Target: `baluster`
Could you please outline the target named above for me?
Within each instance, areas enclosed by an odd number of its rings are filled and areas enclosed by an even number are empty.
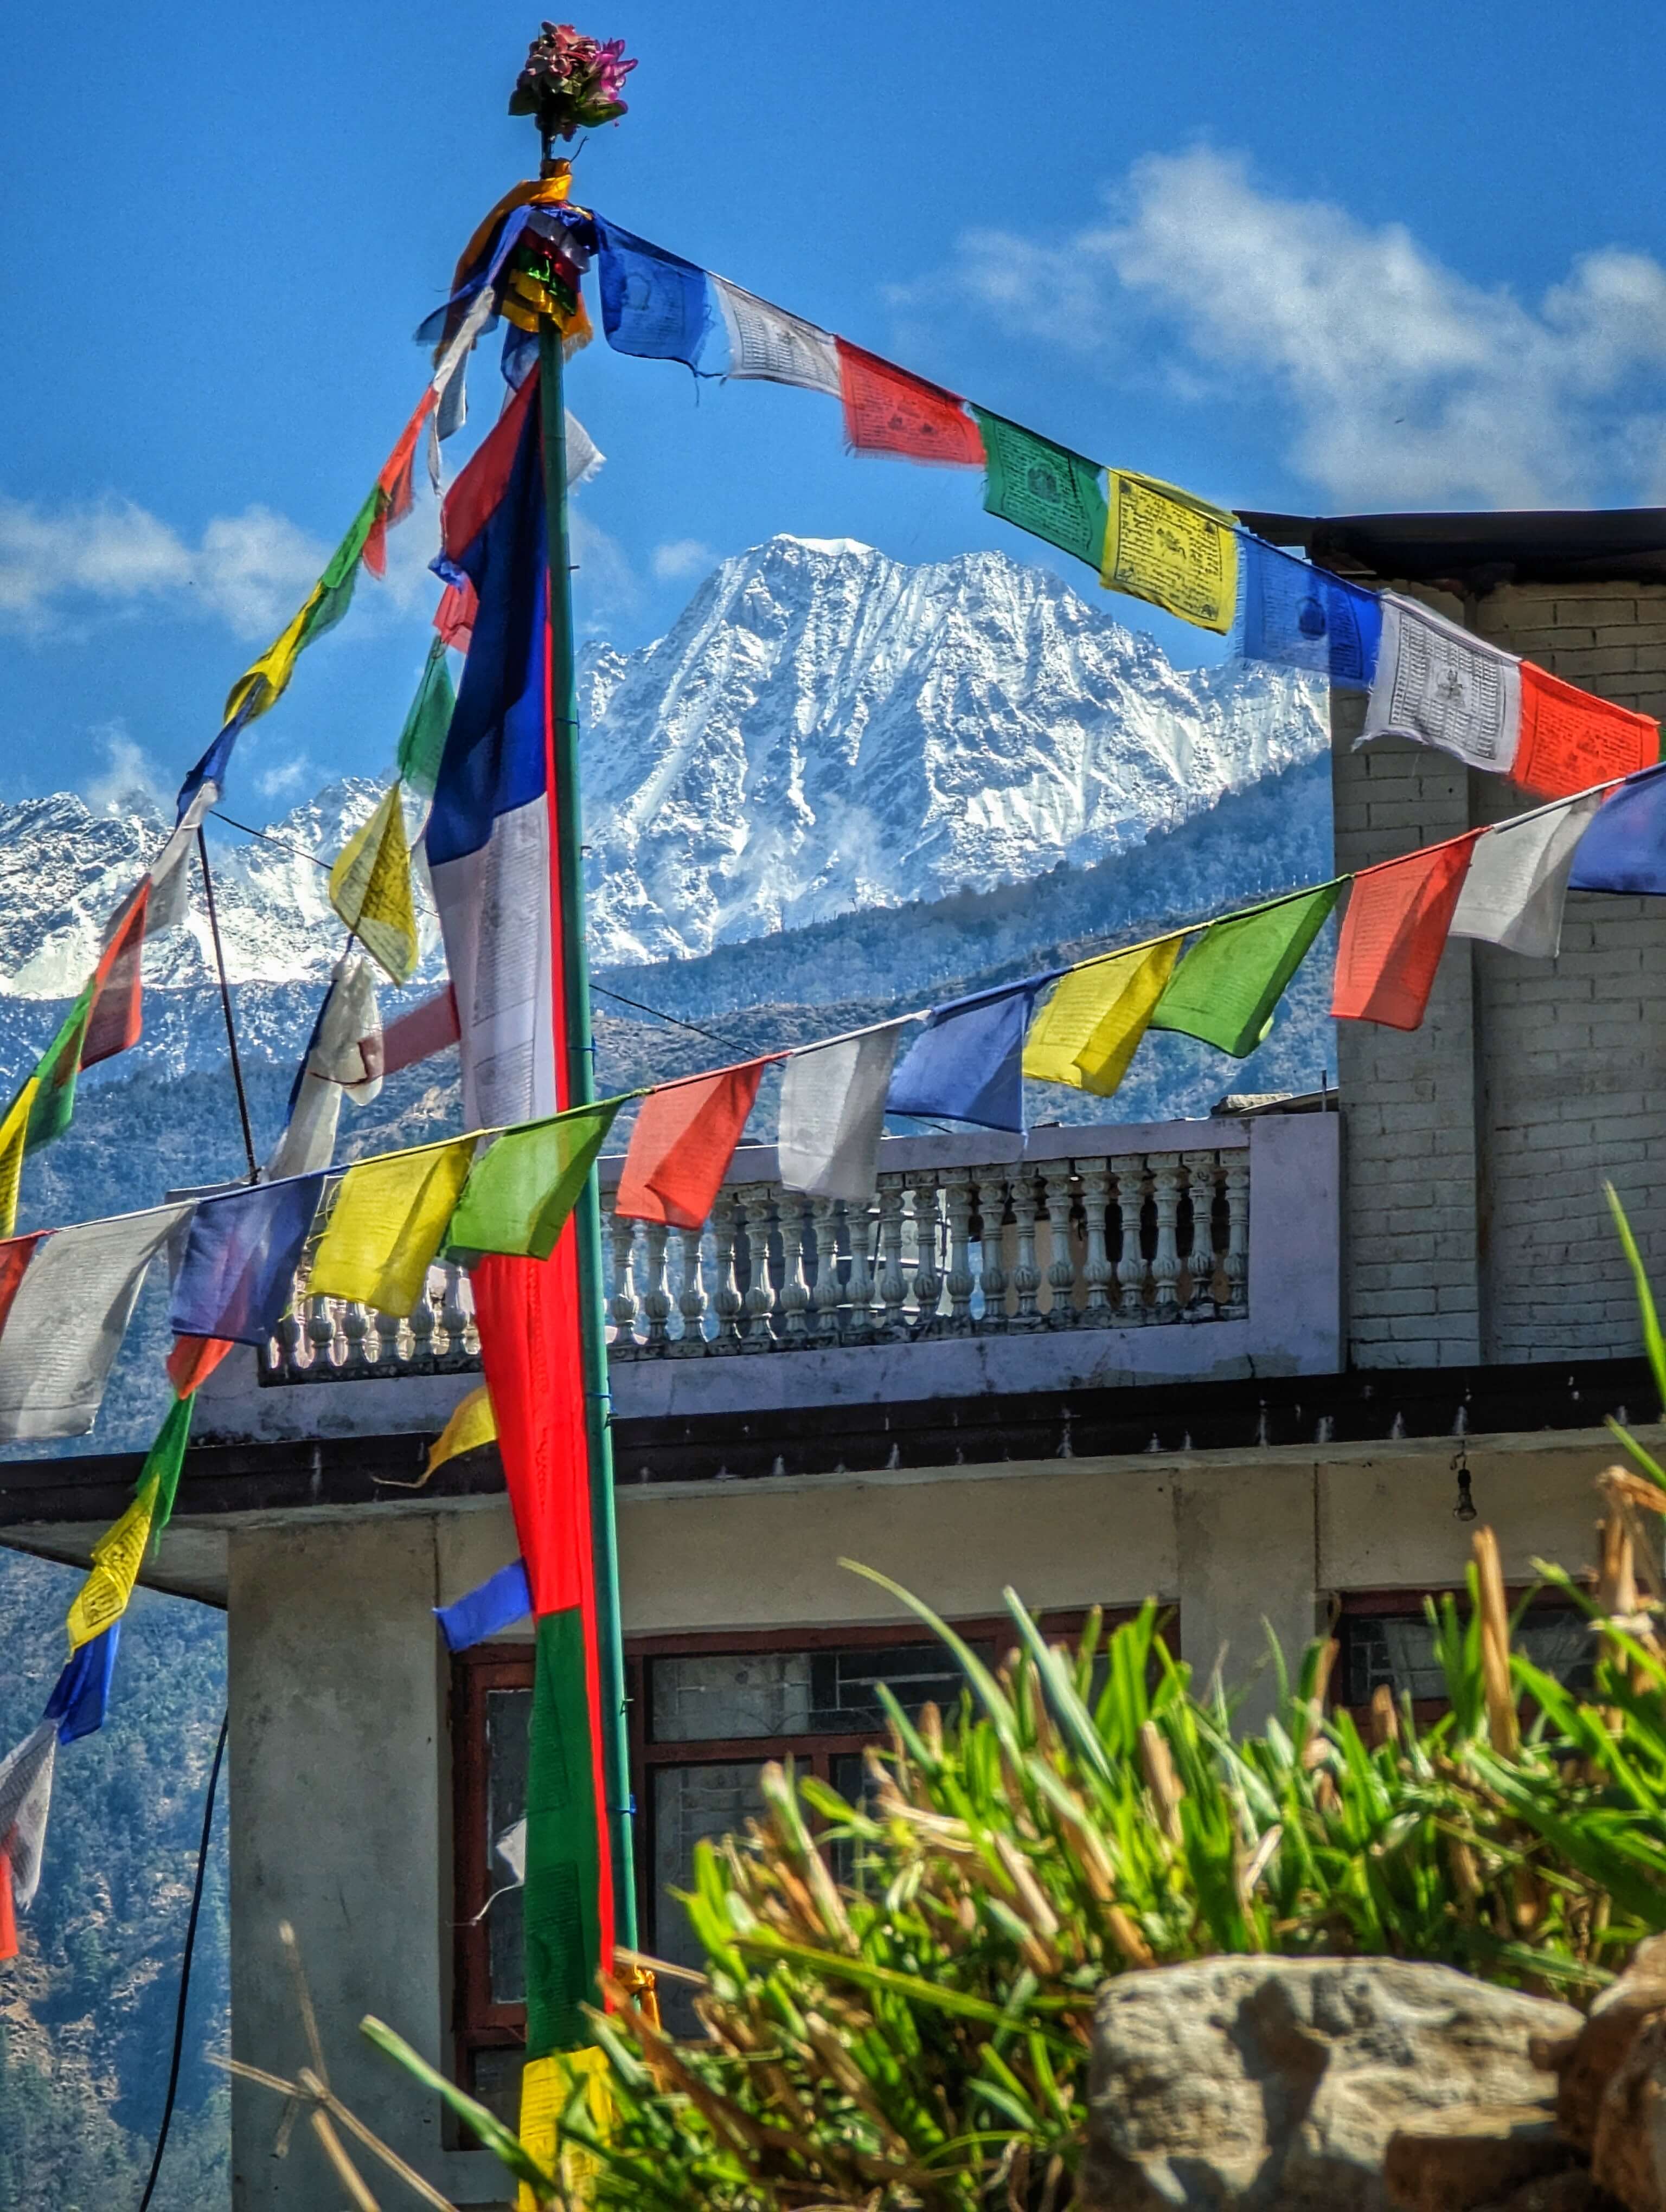
[[[1076,1319],[1073,1301],[1075,1267],[1071,1249],[1071,1229],[1073,1164],[1067,1159],[1043,1162],[1040,1172],[1044,1191],[1052,1256],[1046,1275],[1051,1295],[1051,1310],[1047,1318],[1049,1328],[1059,1329],[1074,1326]]]
[[[949,1271],[945,1282],[952,1309],[946,1324],[947,1333],[963,1336],[973,1333],[971,1301],[976,1285],[970,1261],[970,1225],[974,1206],[972,1183],[969,1170],[955,1169],[946,1171],[943,1182],[949,1225]]]
[[[902,1263],[903,1182],[902,1175],[886,1172],[879,1175],[879,1261],[878,1290],[885,1313],[879,1334],[891,1340],[905,1340],[909,1333],[903,1311],[909,1288]]]
[[[818,1195],[811,1201],[816,1256],[812,1302],[814,1309],[814,1340],[820,1348],[836,1348],[840,1342],[840,1307],[843,1293],[838,1269],[838,1224],[836,1211],[843,1202]]]
[[[778,1302],[782,1343],[788,1348],[807,1348],[810,1341],[807,1318],[812,1297],[804,1249],[804,1200],[799,1194],[781,1190],[777,1197],[776,1208],[783,1257],[783,1279]]]
[[[612,1291],[608,1306],[614,1333],[611,1349],[616,1356],[635,1357],[635,1324],[637,1308],[632,1278],[632,1264],[636,1224],[609,1206],[605,1218],[611,1261]]]
[[[976,1186],[981,1224],[981,1285],[983,1299],[983,1315],[979,1327],[984,1332],[1004,1332],[1009,1324],[1005,1305],[1006,1278],[1003,1265],[1003,1237],[1006,1192],[1006,1176],[997,1170],[981,1177]]]
[[[874,1334],[873,1302],[874,1281],[871,1266],[870,1243],[873,1231],[868,1202],[848,1200],[844,1202],[844,1217],[849,1248],[850,1267],[846,1289],[848,1304],[844,1318],[844,1340],[850,1344],[866,1344]]]
[[[374,1315],[377,1364],[393,1362],[403,1364],[408,1359],[408,1346],[403,1335],[405,1317],[379,1310]]]
[[[770,1192],[767,1185],[740,1186],[737,1192],[739,1224],[745,1239],[750,1266],[750,1284],[745,1296],[742,1352],[760,1354],[773,1348],[775,1341],[770,1325],[775,1297],[770,1279],[769,1243]]]
[[[712,1215],[714,1253],[715,1284],[714,1300],[717,1319],[716,1333],[710,1348],[717,1355],[733,1355],[740,1349],[740,1316],[744,1307],[735,1267],[735,1246],[738,1212],[728,1193],[721,1191]]]
[[[268,1346],[265,1364],[269,1372],[292,1374],[302,1371],[308,1364],[304,1328],[298,1314],[293,1307],[281,1318]]]
[[[446,1337],[445,1350],[455,1358],[469,1349],[468,1333],[471,1318],[471,1302],[466,1297],[466,1275],[457,1263],[444,1263],[443,1269],[440,1321]]]
[[[1085,1230],[1086,1255],[1083,1273],[1087,1290],[1087,1306],[1078,1317],[1079,1326],[1104,1328],[1115,1324],[1108,1289],[1116,1275],[1109,1257],[1107,1242],[1107,1209],[1110,1200],[1109,1163],[1100,1159],[1075,1163],[1081,1181]]]
[[[704,1248],[706,1231],[683,1230],[679,1232],[681,1276],[677,1304],[682,1321],[682,1335],[669,1346],[672,1357],[700,1357],[708,1350],[705,1330],[708,1300],[704,1279]],[[714,1228],[715,1212],[707,1227]]]
[[[1035,1175],[1026,1167],[1021,1167],[1011,1181],[1012,1202],[1017,1231],[1018,1258],[1011,1279],[1017,1296],[1017,1310],[1010,1318],[1009,1327],[1015,1332],[1034,1331],[1046,1328],[1045,1318],[1038,1312],[1037,1297],[1041,1278],[1037,1261],[1036,1234],[1039,1200]]]
[[[435,1322],[433,1275],[431,1269],[425,1276],[420,1295],[410,1319],[412,1364],[426,1363],[433,1357]]]
[[[1225,1300],[1221,1307],[1221,1317],[1238,1322],[1250,1311],[1250,1155],[1241,1151],[1225,1154],[1220,1165],[1225,1177]]]
[[[1182,1212],[1188,1218],[1187,1248],[1182,1260],[1182,1272],[1189,1285],[1184,1304],[1185,1318],[1193,1322],[1216,1318],[1213,1295],[1214,1260],[1211,1213],[1214,1188],[1214,1155],[1200,1153],[1183,1156],[1180,1167],[1183,1191]]]
[[[1142,1223],[1145,1188],[1145,1162],[1140,1156],[1116,1156],[1110,1164],[1116,1178],[1116,1200],[1120,1235],[1119,1255],[1115,1271],[1120,1288],[1119,1322],[1124,1327],[1141,1325],[1147,1316],[1144,1298],[1146,1265],[1143,1251]]]
[[[342,1364],[348,1369],[363,1368],[368,1363],[366,1341],[369,1328],[368,1315],[364,1303],[356,1299],[345,1302],[341,1327],[345,1349]]]
[[[1161,1323],[1179,1319],[1177,1289],[1180,1265],[1177,1238],[1177,1222],[1181,1188],[1179,1157],[1172,1152],[1150,1155],[1158,1237],[1152,1269],[1155,1290],[1154,1319]]]
[[[459,1267],[456,1271],[456,1307],[462,1318],[462,1350],[466,1358],[477,1361],[480,1355],[480,1340],[471,1281],[465,1271]]]
[[[340,1365],[337,1346],[337,1322],[331,1301],[323,1295],[308,1297],[306,1330],[312,1349],[308,1366]]]
[[[904,1179],[912,1194],[912,1216],[915,1263],[913,1285],[917,1313],[915,1333],[921,1335],[941,1334],[939,1310],[944,1284],[938,1263],[938,1238],[937,1177],[933,1170],[909,1174]]]
[[[666,1224],[651,1223],[645,1224],[647,1283],[641,1306],[647,1322],[647,1340],[643,1350],[648,1356],[662,1357],[669,1340],[667,1324],[673,1302],[667,1290],[666,1279]]]

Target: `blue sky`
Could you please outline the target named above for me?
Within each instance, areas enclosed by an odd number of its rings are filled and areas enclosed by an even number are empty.
[[[645,234],[1101,459],[1144,468],[1232,504],[1302,509],[1666,502],[1666,203],[1657,11],[1599,0],[1578,21],[1547,4],[1313,10],[1216,0],[1189,9],[853,0],[837,9],[624,0],[581,24],[639,55],[628,119],[585,147],[579,195]],[[353,514],[423,386],[423,356],[410,340],[478,215],[536,160],[533,131],[503,111],[535,17],[489,0],[298,0],[256,19],[192,0],[155,0],[143,11],[37,9],[9,38],[9,185],[0,213],[7,432],[0,464],[0,799],[74,786],[101,801],[137,777],[168,792],[213,731],[226,687],[293,610]],[[982,514],[976,477],[845,456],[833,402],[757,385],[695,386],[681,368],[614,356],[599,342],[574,366],[569,398],[609,459],[580,495],[585,627],[629,647],[663,630],[711,562],[777,531],[860,538],[909,561],[989,546],[1044,561],[1045,550]],[[304,659],[288,698],[246,741],[228,805],[267,820],[338,772],[383,773],[427,644],[429,515],[395,534],[390,585],[363,583],[349,621]],[[471,380],[477,431],[498,397],[494,339]],[[1161,626],[1177,658],[1207,657],[1197,633]]]

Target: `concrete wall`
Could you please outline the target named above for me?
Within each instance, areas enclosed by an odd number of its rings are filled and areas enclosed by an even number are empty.
[[[1601,1192],[1605,1176],[1616,1182],[1656,1273],[1666,1276],[1666,1194],[1648,1164],[1666,1127],[1666,907],[1661,901],[1570,894],[1560,959],[1549,964],[1455,939],[1449,944],[1422,1029],[1405,1035],[1363,1024],[1339,1024],[1338,1058],[1348,1152],[1344,1205],[1345,1292],[1351,1358],[1360,1366],[1414,1366],[1632,1353],[1639,1347],[1635,1312]],[[1419,593],[1440,611],[1590,690],[1658,716],[1666,714],[1666,586],[1504,587],[1467,605],[1435,592]],[[1508,780],[1472,774],[1444,754],[1389,738],[1353,750],[1364,709],[1357,694],[1333,696],[1336,862],[1353,869],[1522,811],[1529,801]]]

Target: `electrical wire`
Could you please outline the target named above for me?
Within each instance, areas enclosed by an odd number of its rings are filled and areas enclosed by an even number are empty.
[[[191,1974],[210,1842],[216,1790],[228,1738],[228,1712],[223,1712],[208,1784],[193,1893],[184,1945],[169,2075],[161,2118],[149,2172],[137,2211],[148,2212],[158,2179],[171,2125],[181,2066]]]

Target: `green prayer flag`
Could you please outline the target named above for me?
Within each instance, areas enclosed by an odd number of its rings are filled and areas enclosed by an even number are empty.
[[[26,1154],[54,1139],[68,1129],[73,1117],[76,1085],[94,988],[90,980],[70,1010],[33,1073],[39,1086],[29,1112],[25,1140]]]
[[[1252,1053],[1266,1034],[1274,1008],[1336,902],[1341,888],[1341,879],[1274,904],[1210,925],[1177,970],[1152,1016],[1151,1027],[1189,1034],[1241,1059]]]
[[[224,711],[228,721],[252,698],[251,717],[267,712],[287,687],[300,652],[334,627],[344,617],[351,601],[365,544],[383,507],[386,496],[378,485],[369,494],[317,584],[284,630],[230,690]]]
[[[150,1524],[150,1540],[153,1547],[167,1524],[173,1508],[191,1426],[195,1392],[173,1401],[146,1456],[136,1488],[141,1493],[150,1480],[156,1480],[156,1492]]]
[[[547,1259],[574,1207],[623,1101],[614,1098],[499,1136],[474,1164],[447,1232],[448,1255],[494,1252]]]
[[[1006,419],[974,406],[986,453],[985,509],[1098,568],[1106,533],[1107,507],[1098,465]]]
[[[600,1852],[605,1839],[596,1798],[583,1618],[579,1607],[546,1613],[537,1621],[526,1809],[526,1833],[523,1913],[527,2052],[532,2059],[593,2043],[595,2033],[582,2008],[597,2002],[596,1973],[600,1954]]]
[[[419,686],[412,702],[398,741],[398,774],[408,788],[420,796],[431,796],[435,788],[441,760],[456,701],[444,641],[437,636],[433,640]]]

